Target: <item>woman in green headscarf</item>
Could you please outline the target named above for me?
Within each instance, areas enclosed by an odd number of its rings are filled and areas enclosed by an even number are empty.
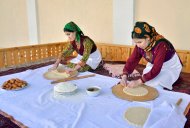
[[[88,70],[91,69],[95,70],[98,66],[102,59],[100,52],[97,48],[96,45],[93,40],[88,37],[89,36],[84,36],[84,35],[80,28],[73,22],[70,22],[66,24],[63,30],[68,38],[69,42],[69,44],[67,48],[63,50],[63,51],[51,69],[56,69],[58,66],[61,60],[70,55],[75,51],[78,53],[77,57],[71,60],[67,66],[70,67],[67,69],[67,73],[68,72],[76,70],[80,72],[83,72]]]
[[[155,28],[149,25],[148,23],[144,22],[136,22],[136,23],[132,32],[132,37],[133,41],[136,45],[132,54],[128,59],[123,70],[123,74],[121,82],[122,85],[126,85],[130,87],[135,87],[140,85],[143,83],[150,86],[159,87],[163,87],[167,88],[171,90],[173,84],[178,78],[182,68],[182,65],[178,56],[172,44],[166,39],[161,35],[156,32]],[[133,76],[133,72],[135,68],[143,56],[148,62],[145,69],[144,70],[142,75],[138,80],[134,80],[128,83],[127,79],[132,76]]]

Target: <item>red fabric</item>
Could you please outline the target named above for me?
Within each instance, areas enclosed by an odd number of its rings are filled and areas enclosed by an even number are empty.
[[[142,57],[142,56],[139,51],[138,47],[136,46],[133,51],[133,52],[126,62],[126,63],[123,70],[123,74],[131,74],[135,68],[138,64],[140,60]]]

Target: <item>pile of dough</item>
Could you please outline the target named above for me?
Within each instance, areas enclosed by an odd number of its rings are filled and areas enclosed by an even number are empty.
[[[134,88],[125,87],[123,88],[123,92],[128,95],[135,96],[143,96],[147,94],[148,94],[148,90],[146,88],[139,86]]]
[[[76,85],[68,82],[63,82],[56,84],[54,87],[54,92],[56,92],[60,94],[66,95],[70,95],[76,93],[77,87]]]
[[[150,112],[150,108],[140,107],[130,107],[132,108],[128,108],[125,113],[124,117],[128,122],[128,123],[137,127],[143,127],[143,126],[147,119]]]

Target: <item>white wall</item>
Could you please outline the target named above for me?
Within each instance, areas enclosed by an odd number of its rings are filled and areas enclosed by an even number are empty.
[[[179,49],[190,50],[190,32],[189,34],[190,27],[189,22],[190,24],[190,10],[189,6],[190,4],[190,0],[158,0],[160,1],[154,0],[136,0],[135,3],[135,21],[145,21],[155,27],[158,32],[164,36],[174,44],[175,48]]]
[[[26,0],[0,0],[0,48],[9,47],[13,47],[17,46],[26,45],[28,41],[29,43],[28,26],[27,11],[26,4]]]
[[[66,41],[67,39],[63,31],[63,28],[65,24],[71,21],[73,21],[80,27],[84,34],[92,38],[94,41],[99,42],[103,42],[112,43],[113,39],[113,23],[112,8],[113,4],[112,0],[39,0],[37,3],[38,7],[39,27],[39,35],[40,43],[54,42],[61,41]]]
[[[133,31],[134,14],[134,4],[133,0],[113,0],[113,42],[114,44],[118,44],[131,45],[132,43],[131,34],[132,29]]]
[[[8,22],[6,17],[0,21],[6,21],[6,24],[0,24],[5,30],[7,26],[10,33],[5,33],[0,30],[2,32],[1,36],[5,39],[0,38],[0,47],[8,47],[33,44],[44,43],[56,42],[63,41],[68,41],[63,31],[63,28],[66,23],[73,21],[81,28],[85,35],[89,36],[96,42],[112,43],[127,44],[131,44],[131,40],[130,35],[133,23],[133,0],[95,0],[97,1],[91,0],[32,0],[15,0],[15,2],[11,0],[1,0],[1,5],[5,4],[9,5],[4,7],[4,9],[0,8],[2,15],[8,15],[13,19]],[[20,26],[24,28],[22,32],[26,34],[19,34],[20,28],[15,28],[13,34],[11,29],[18,25],[13,22],[18,16],[22,17],[22,21],[20,22]],[[11,13],[8,7],[11,5],[12,11],[18,8],[23,10],[22,13],[18,12],[13,15],[8,14]],[[11,45],[5,45],[8,41]],[[21,35],[22,40],[18,39]],[[13,24],[14,23],[13,27],[9,24]],[[17,14],[20,13],[20,15]]]
[[[27,0],[27,11],[28,23],[28,27],[29,31],[28,29],[29,37],[29,43],[33,45],[36,44],[38,44],[39,41],[38,36],[38,25],[37,21],[38,23],[37,15],[37,11],[36,0]]]
[[[190,40],[189,36],[190,24],[190,10],[189,6],[190,4],[190,0],[185,0],[181,1],[177,0],[159,0],[159,2],[156,0],[0,0],[0,47],[10,47],[34,44],[39,43],[46,43],[62,41],[67,41],[66,37],[63,32],[63,28],[66,23],[72,20],[78,24],[85,34],[89,36],[96,42],[112,43],[125,44],[131,44],[131,33],[133,25],[133,16],[136,21],[145,21],[149,23],[156,28],[157,31],[171,41],[177,49],[185,49],[190,50]]]

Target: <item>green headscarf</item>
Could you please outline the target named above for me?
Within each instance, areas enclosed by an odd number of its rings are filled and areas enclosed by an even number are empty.
[[[80,28],[73,22],[72,21],[68,23],[67,23],[64,28],[64,33],[65,31],[70,32],[76,32],[76,39],[75,40],[80,43],[80,36],[83,35],[84,35]]]
[[[157,45],[161,40],[165,39],[164,37],[156,32],[155,28],[149,25],[148,23],[144,22],[136,22],[136,23],[132,32],[132,38],[141,38],[139,39],[148,38],[149,36],[150,40],[150,44],[143,50],[148,51],[149,51]]]

